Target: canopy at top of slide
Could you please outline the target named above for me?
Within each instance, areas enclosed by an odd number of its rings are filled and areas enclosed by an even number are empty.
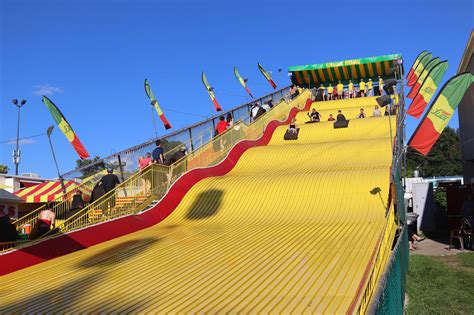
[[[361,79],[367,81],[370,77],[373,80],[379,76],[385,79],[390,77],[390,70],[394,62],[402,59],[401,54],[387,55],[372,57],[325,63],[296,66],[289,67],[288,71],[291,75],[292,83],[300,86],[311,87],[319,86],[321,84],[327,84],[332,83],[333,85],[340,80],[346,85],[350,79],[356,84]]]

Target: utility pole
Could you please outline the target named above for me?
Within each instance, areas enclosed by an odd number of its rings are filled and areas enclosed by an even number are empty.
[[[13,162],[15,165],[15,175],[18,175],[20,159],[21,154],[19,150],[19,138],[20,122],[20,118],[21,108],[25,105],[27,101],[23,99],[20,103],[19,103],[17,99],[13,99],[12,102],[18,109],[17,126],[16,148],[13,152]]]

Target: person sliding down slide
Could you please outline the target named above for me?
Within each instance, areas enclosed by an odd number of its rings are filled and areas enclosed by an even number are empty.
[[[347,120],[341,110],[338,110],[338,114],[336,118],[336,122],[334,124],[334,129],[345,128],[349,127],[348,126],[349,121]]]
[[[309,123],[320,122],[322,118],[319,112],[318,113],[314,107],[311,112],[307,114],[310,119],[311,120],[305,123]]]
[[[296,120],[297,119],[293,118],[289,126],[289,127],[284,136],[284,140],[297,140],[298,138],[299,129],[296,124]]]

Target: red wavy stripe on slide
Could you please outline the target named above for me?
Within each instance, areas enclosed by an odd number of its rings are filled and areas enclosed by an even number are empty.
[[[226,159],[217,165],[211,167],[191,170],[176,181],[160,202],[147,212],[137,215],[123,217],[118,219],[89,227],[84,229],[59,236],[15,251],[9,252],[0,256],[0,276],[79,250],[111,240],[152,226],[160,222],[170,215],[178,205],[187,192],[198,182],[209,177],[222,176],[231,171],[245,151],[251,147],[264,146],[268,144],[277,126],[288,124],[300,110],[292,108],[286,121],[282,122],[272,121],[268,124],[262,137],[256,140],[245,140],[238,143],[231,149]],[[303,112],[309,110],[312,103],[311,99],[307,99]]]

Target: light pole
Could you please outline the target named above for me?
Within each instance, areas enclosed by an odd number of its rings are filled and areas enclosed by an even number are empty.
[[[60,174],[59,168],[55,154],[51,139],[51,135],[53,131],[54,127],[52,124],[51,126],[49,126],[47,130],[47,134],[51,150],[55,164],[57,171],[58,177],[60,181],[63,193],[64,193],[65,195],[66,191],[63,179],[61,175]]]
[[[27,101],[23,99],[20,103],[19,103],[17,99],[13,99],[12,102],[18,109],[17,129],[16,146],[16,150],[13,151],[13,162],[15,165],[15,175],[18,175],[18,171],[20,160],[19,142],[19,137],[20,121],[20,117],[21,107],[25,105]]]

